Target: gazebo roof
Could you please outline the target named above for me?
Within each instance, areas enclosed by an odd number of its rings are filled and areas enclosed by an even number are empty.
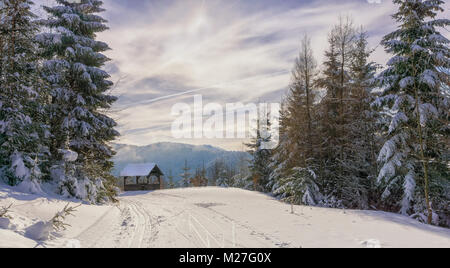
[[[125,167],[120,174],[121,177],[131,177],[148,176],[150,173],[155,172],[161,174],[159,175],[163,175],[161,171],[155,163],[146,163],[142,164],[130,164]]]

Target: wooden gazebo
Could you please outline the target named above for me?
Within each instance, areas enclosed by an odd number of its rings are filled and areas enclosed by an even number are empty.
[[[151,191],[156,190],[163,189],[163,177],[164,175],[158,166],[154,163],[148,163],[144,164],[130,164],[125,167],[121,173],[120,176],[123,181],[124,191]]]

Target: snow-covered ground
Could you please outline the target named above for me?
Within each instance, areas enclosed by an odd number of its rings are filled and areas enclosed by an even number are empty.
[[[405,217],[391,213],[364,211],[351,211],[295,206],[292,215],[290,205],[282,203],[266,195],[237,189],[207,188],[183,189],[128,193],[122,195],[118,206],[93,206],[83,205],[76,210],[75,217],[68,217],[67,222],[72,226],[59,233],[53,233],[51,239],[45,242],[38,242],[24,237],[25,229],[34,223],[52,218],[56,212],[62,209],[68,202],[54,197],[48,197],[19,193],[7,186],[0,185],[0,207],[13,203],[12,212],[12,225],[8,230],[0,229],[0,247],[186,247],[190,248],[209,247],[321,247],[450,247],[450,230],[424,225]]]

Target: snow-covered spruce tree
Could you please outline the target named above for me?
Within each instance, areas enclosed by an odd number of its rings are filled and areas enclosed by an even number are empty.
[[[316,171],[318,166],[317,141],[317,125],[315,121],[315,111],[316,89],[313,85],[317,75],[316,64],[310,44],[310,40],[306,34],[302,41],[300,52],[295,64],[292,74],[292,81],[288,95],[283,108],[281,124],[281,141],[279,147],[275,151],[276,161],[280,163],[276,167],[269,178],[272,180],[274,176],[279,178],[273,190],[275,194],[290,202],[309,205],[316,205],[321,199],[320,190],[317,181]]]
[[[229,184],[226,176],[226,172],[224,170],[220,170],[222,171],[220,172],[218,178],[216,182],[216,186],[226,188],[230,187],[230,185]]]
[[[288,169],[287,169],[289,158],[289,146],[288,127],[287,123],[288,112],[286,108],[286,102],[284,99],[281,105],[279,123],[279,143],[277,147],[272,151],[272,155],[271,162],[269,168],[271,171],[269,175],[267,187],[270,188],[272,193],[275,193],[280,186],[280,182],[287,174]]]
[[[233,187],[249,190],[254,190],[253,183],[250,179],[251,178],[250,169],[248,163],[248,159],[245,155],[241,155],[240,154],[238,163],[236,168],[237,170],[237,174],[232,177]]]
[[[254,188],[253,181],[250,180],[250,175],[243,173],[245,174],[238,173],[231,179],[233,183],[232,185],[233,187],[248,190],[253,191]]]
[[[101,53],[109,49],[108,44],[96,40],[96,33],[107,30],[106,21],[96,13],[103,12],[102,1],[92,0],[71,1],[57,0],[57,5],[52,7],[43,7],[50,17],[41,23],[52,31],[38,36],[38,41],[45,50],[43,55],[46,59],[43,69],[43,76],[51,86],[51,102],[49,106],[50,122],[52,133],[50,148],[52,156],[52,165],[51,169],[52,177],[59,186],[59,192],[64,195],[71,196],[93,202],[101,202],[109,200],[114,197],[116,190],[114,183],[114,178],[109,174],[114,163],[110,160],[114,153],[109,143],[119,135],[114,129],[116,122],[105,114],[117,98],[108,94],[113,84],[109,79],[110,75],[101,69],[109,59]]]
[[[218,175],[216,182],[216,185],[219,187],[225,187],[223,188],[233,187],[233,183],[227,171],[226,165],[223,165],[221,169],[219,170]]]
[[[36,192],[40,191],[40,182],[41,176],[40,165],[45,149],[41,144],[42,137],[45,131],[45,126],[40,121],[42,113],[43,85],[39,75],[38,68],[37,46],[35,45],[34,38],[39,29],[35,21],[36,17],[31,11],[32,2],[27,0],[2,0],[0,7],[0,116],[0,177],[6,180],[11,185],[20,185],[27,191]]]
[[[351,133],[350,124],[352,123],[350,106],[356,104],[350,101],[351,85],[350,87],[351,79],[349,70],[352,61],[354,45],[356,39],[355,30],[352,19],[340,17],[338,25],[336,24],[330,34],[331,36],[330,40],[333,42],[336,49],[338,69],[336,74],[337,82],[334,86],[337,91],[334,93],[336,97],[332,102],[336,107],[336,114],[332,115],[328,118],[330,124],[334,126],[333,129],[337,132],[330,134],[335,143],[333,147],[329,147],[328,161],[327,165],[332,165],[332,169],[325,168],[323,180],[325,183],[323,188],[329,199],[335,199],[339,200],[337,206],[340,206],[341,202],[349,201],[353,199],[352,193],[347,192],[349,189],[349,185],[353,183],[348,176],[354,175],[348,168],[349,161],[348,157],[351,157],[349,150],[355,141],[350,137]]]
[[[323,203],[323,197],[320,189],[317,183],[318,178],[316,174],[312,169],[306,168],[302,168],[298,167],[291,170],[289,175],[280,179],[279,187],[275,190],[274,194],[278,196],[283,200],[292,204],[300,204],[312,206],[315,206]]]
[[[249,167],[250,171],[250,180],[253,181],[253,190],[258,191],[265,192],[269,192],[272,190],[268,187],[270,172],[271,174],[270,166],[272,155],[272,148],[270,148],[271,140],[272,142],[271,127],[270,114],[266,111],[259,111],[257,121],[257,128],[255,131],[255,135],[252,139],[250,143],[246,144],[249,150],[248,151],[252,158],[251,158]]]
[[[220,158],[215,160],[211,167],[209,167],[208,172],[209,184],[210,186],[229,187],[237,187],[234,180],[237,173],[235,168],[232,164],[228,164],[225,158]]]
[[[384,130],[386,141],[379,155],[379,162],[383,164],[377,180],[383,193],[382,198],[385,209],[399,211],[405,215],[411,215],[431,224],[448,224],[448,216],[450,180],[448,152],[449,148],[448,137],[450,132],[449,123],[450,113],[449,96],[443,85],[448,77],[444,70],[449,68],[449,41],[438,32],[437,28],[450,25],[449,19],[435,19],[438,13],[445,10],[441,7],[445,2],[438,0],[393,0],[400,7],[393,17],[399,24],[398,29],[384,37],[382,42],[387,52],[394,55],[387,64],[387,69],[379,76],[385,92],[374,104],[391,118]]]
[[[376,149],[374,119],[374,114],[371,110],[370,105],[374,86],[373,79],[376,69],[373,63],[367,62],[371,52],[367,50],[367,38],[364,32],[358,33],[350,19],[340,18],[339,22],[332,30],[329,37],[330,48],[325,54],[324,69],[320,78],[316,80],[316,86],[324,89],[326,93],[316,110],[318,140],[316,149],[317,165],[316,170],[318,185],[324,197],[322,206],[358,208],[367,209],[373,199],[371,179],[376,175],[374,155]]]
[[[341,17],[339,25],[336,25],[330,34],[328,40],[330,47],[325,53],[325,60],[323,63],[324,68],[321,75],[316,81],[316,86],[326,91],[317,110],[317,118],[318,122],[317,133],[320,133],[320,141],[318,146],[320,163],[317,175],[320,181],[320,186],[325,199],[334,200],[338,199],[342,194],[343,185],[345,182],[343,167],[344,149],[345,141],[343,135],[347,134],[344,128],[346,118],[344,114],[347,111],[345,106],[344,99],[349,91],[349,82],[348,67],[350,63],[352,43],[348,43],[353,39],[353,28],[348,20],[345,23]],[[336,202],[335,207],[341,206],[341,202]],[[331,203],[325,200],[325,203],[329,204]]]
[[[345,134],[344,158],[341,169],[345,177],[345,183],[343,186],[341,199],[346,207],[354,208],[367,209],[373,204],[376,198],[373,193],[374,186],[373,182],[377,174],[376,156],[378,148],[375,123],[376,113],[372,110],[370,105],[375,97],[372,92],[375,87],[375,75],[377,68],[376,64],[368,60],[371,52],[368,48],[367,34],[362,30],[356,34],[351,61],[349,65],[348,71],[350,78],[349,91],[346,98],[346,103],[347,111],[345,115],[347,123],[343,126],[346,130]]]

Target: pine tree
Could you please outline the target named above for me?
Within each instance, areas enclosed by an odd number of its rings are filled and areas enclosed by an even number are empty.
[[[358,33],[352,23],[351,19],[340,18],[339,23],[334,27],[329,36],[329,48],[325,54],[324,69],[321,75],[316,81],[315,86],[324,89],[325,93],[319,104],[315,108],[316,124],[314,128],[316,140],[312,140],[315,149],[305,155],[309,156],[310,165],[298,166],[291,179],[304,176],[306,181],[315,182],[309,189],[319,189],[313,194],[309,194],[310,197],[323,197],[322,201],[314,202],[324,206],[358,208],[367,209],[373,198],[371,180],[375,175],[374,154],[376,146],[374,121],[374,114],[371,110],[370,103],[373,96],[371,92],[374,88],[374,76],[376,69],[376,64],[367,61],[371,53],[367,47],[367,37],[364,32]],[[303,189],[303,184],[295,184]]]
[[[204,163],[202,168],[197,168],[195,174],[195,175],[191,180],[191,185],[193,185],[195,187],[202,187],[207,186],[208,182],[207,178],[206,177],[206,171]]]
[[[298,167],[292,169],[290,173],[286,177],[282,177],[279,184],[280,186],[276,189],[274,193],[279,196],[283,200],[288,202],[292,204],[300,204],[313,206],[320,205],[323,201],[323,197],[321,191],[317,182],[318,178],[316,174],[312,169]]]
[[[41,142],[47,128],[42,123],[42,103],[45,98],[44,86],[39,77],[37,49],[34,38],[39,28],[35,21],[36,17],[31,10],[32,2],[27,0],[2,0],[0,7],[0,119],[0,176],[6,179],[9,184],[14,185],[21,183],[25,190],[33,192],[40,191],[39,181],[41,177],[40,165],[45,158],[45,148]]]
[[[322,191],[328,193],[332,192],[336,188],[335,181],[335,174],[338,170],[336,160],[339,159],[339,146],[340,148],[338,119],[339,117],[339,98],[340,65],[338,59],[338,52],[336,46],[335,36],[330,34],[328,42],[330,46],[325,53],[325,60],[323,63],[324,68],[322,72],[321,77],[316,80],[316,86],[323,89],[325,92],[316,113],[318,122],[317,133],[320,133],[320,140],[318,143],[319,157],[320,161],[317,175],[319,179],[319,183]]]
[[[449,220],[445,212],[449,205],[449,195],[448,144],[450,109],[448,92],[444,93],[444,84],[449,75],[444,70],[449,68],[449,40],[442,36],[436,28],[450,25],[449,19],[436,19],[438,12],[443,12],[443,1],[435,0],[423,1],[419,0],[409,1],[393,0],[400,7],[393,17],[399,24],[398,29],[384,37],[382,42],[387,52],[394,55],[387,64],[387,69],[379,76],[384,89],[383,95],[375,103],[390,120],[383,130],[386,141],[379,155],[379,162],[383,165],[378,177],[378,182],[383,194],[384,207],[390,210],[399,210],[403,214],[421,218],[430,224],[439,222],[438,215],[442,223]]]
[[[279,122],[280,122],[279,133],[279,143],[277,147],[273,150],[273,154],[269,168],[271,171],[268,180],[268,188],[270,188],[273,193],[277,192],[281,185],[281,181],[289,172],[288,163],[290,159],[290,151],[288,131],[288,115],[286,107],[286,101],[283,101],[281,106]]]
[[[174,177],[172,174],[172,170],[169,171],[168,180],[168,187],[169,189],[173,189],[175,188]]]
[[[249,162],[248,157],[242,154],[239,155],[239,160],[237,166],[237,173],[232,179],[233,183],[233,187],[240,188],[240,189],[253,190],[254,188],[251,179],[250,169],[248,164]]]
[[[228,164],[226,160],[222,158],[216,159],[209,169],[209,185],[213,186],[224,187],[236,187],[236,183],[235,183],[234,179],[237,173],[235,168],[232,164]]]
[[[305,35],[302,41],[300,52],[295,64],[295,67],[292,73],[292,82],[287,107],[289,115],[289,119],[291,124],[289,129],[290,133],[289,135],[293,143],[298,154],[294,157],[297,163],[294,163],[293,167],[307,166],[311,156],[312,156],[314,144],[313,143],[313,119],[314,107],[313,107],[316,97],[316,93],[313,84],[317,75],[316,70],[317,65],[315,59],[314,59],[309,37]]]
[[[249,148],[248,152],[252,158],[249,167],[251,175],[250,176],[253,183],[254,191],[269,192],[272,190],[268,186],[270,173],[271,173],[269,166],[271,162],[272,154],[272,148],[267,145],[271,144],[272,137],[270,131],[271,133],[271,127],[270,114],[266,111],[259,111],[259,115],[257,121],[257,126],[256,133],[255,137],[253,137],[251,142],[245,145]],[[227,186],[232,186],[227,183]]]
[[[205,162],[203,160],[203,164],[201,169],[199,173],[200,180],[201,182],[201,186],[208,186],[208,184],[207,171],[205,166]]]
[[[220,187],[224,187],[226,188],[231,187],[233,186],[226,167],[225,163],[221,162],[223,163],[221,164],[217,174],[216,186]]]
[[[203,187],[207,186],[208,182],[206,177],[205,176],[205,171],[204,167],[202,168],[198,168],[198,175],[196,176],[197,178],[196,187]]]
[[[225,161],[224,163],[223,159],[216,159],[213,163],[211,167],[209,169],[209,185],[212,186],[219,186],[218,181],[221,176],[225,166]]]
[[[353,142],[349,135],[351,135],[351,110],[348,108],[355,103],[350,102],[351,84],[351,79],[349,70],[353,58],[353,51],[356,37],[353,23],[350,18],[339,17],[339,22],[331,31],[329,40],[330,44],[330,49],[327,53],[326,69],[323,78],[318,80],[318,84],[327,90],[327,94],[323,103],[324,107],[322,125],[325,140],[321,143],[326,146],[323,159],[323,164],[321,178],[323,182],[324,191],[329,198],[341,200],[343,196],[347,194],[345,188],[350,178],[346,167],[347,163],[348,152]]]
[[[317,75],[316,68],[317,64],[313,56],[313,52],[311,48],[310,40],[306,34],[302,41],[299,55],[296,61],[292,76],[292,82],[290,88],[289,94],[286,100],[281,113],[281,119],[280,142],[279,146],[275,151],[275,161],[279,162],[277,167],[272,172],[269,180],[278,177],[277,181],[274,185],[273,189],[275,193],[285,200],[294,203],[311,205],[315,205],[322,199],[317,181],[318,177],[316,175],[318,160],[316,148],[317,143],[316,134],[315,111],[316,91],[314,84]]]
[[[96,33],[107,30],[106,21],[96,13],[105,11],[102,7],[102,1],[92,0],[69,1],[57,0],[57,6],[44,8],[49,15],[48,19],[42,22],[44,26],[48,27],[53,32],[39,35],[38,40],[44,50],[43,55],[46,59],[43,70],[45,80],[51,85],[51,102],[48,108],[52,133],[50,141],[50,150],[52,157],[52,177],[59,185],[60,193],[95,202],[104,201],[115,196],[114,178],[109,174],[114,163],[110,160],[114,153],[109,142],[119,135],[114,129],[116,122],[105,114],[117,98],[108,93],[114,83],[106,80],[111,76],[101,69],[109,59],[101,53],[109,49],[107,44],[96,40]],[[78,155],[76,160],[67,165],[67,154],[72,155],[72,151]]]
[[[181,184],[184,188],[190,187],[191,183],[190,181],[191,179],[191,174],[189,173],[190,169],[190,166],[189,168],[187,160],[185,160],[185,164],[183,168],[183,173],[181,175],[182,179]]]
[[[347,98],[348,122],[346,126],[347,133],[346,137],[348,145],[345,148],[345,164],[343,168],[346,180],[342,197],[347,207],[353,208],[368,209],[370,204],[377,198],[373,195],[373,180],[376,175],[377,170],[376,159],[376,152],[378,148],[375,123],[376,115],[370,105],[374,98],[373,91],[375,87],[375,75],[377,68],[376,64],[368,61],[372,51],[368,50],[367,34],[362,30],[356,35],[352,58],[349,68],[350,84],[350,91]]]

